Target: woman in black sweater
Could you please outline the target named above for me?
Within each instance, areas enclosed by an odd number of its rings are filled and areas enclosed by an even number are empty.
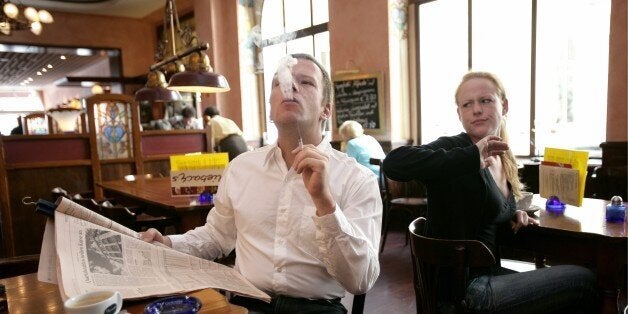
[[[384,171],[391,179],[401,181],[418,180],[426,185],[428,197],[427,236],[446,239],[470,239],[482,241],[498,258],[497,246],[499,233],[511,232],[539,223],[522,211],[516,210],[515,199],[521,196],[522,185],[519,180],[515,158],[508,145],[504,122],[508,107],[508,101],[502,84],[495,75],[485,72],[470,72],[464,76],[455,94],[458,115],[466,132],[454,136],[442,137],[428,144],[417,146],[404,146],[391,151],[384,160]],[[596,293],[595,275],[589,270],[579,266],[563,265],[521,273],[512,272],[501,268],[471,270],[466,299],[469,309],[476,312],[497,313],[595,313],[598,304]],[[445,308],[447,296],[442,296],[441,307]]]

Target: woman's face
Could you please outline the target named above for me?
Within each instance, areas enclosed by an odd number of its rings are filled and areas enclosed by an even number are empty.
[[[474,143],[489,135],[499,135],[499,130],[501,123],[502,116],[508,112],[508,100],[502,101],[499,96],[496,86],[489,80],[484,78],[472,78],[465,82],[461,85],[456,99],[457,105],[457,112],[465,130]]]

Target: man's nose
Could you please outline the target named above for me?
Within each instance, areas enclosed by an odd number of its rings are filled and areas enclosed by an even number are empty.
[[[298,91],[298,86],[297,84],[293,79],[292,84],[292,90],[294,91]]]

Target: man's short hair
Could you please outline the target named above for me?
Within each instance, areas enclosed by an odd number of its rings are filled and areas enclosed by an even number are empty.
[[[191,106],[185,106],[182,110],[182,112],[181,113],[184,118],[192,118],[196,116],[196,110]]]
[[[302,59],[310,61],[314,63],[320,70],[322,74],[323,80],[323,104],[327,104],[327,103],[331,104],[333,101],[333,95],[332,84],[331,79],[326,69],[312,56],[308,54],[300,53],[291,54],[292,57],[298,59]]]
[[[204,109],[203,115],[206,116],[213,117],[220,114],[219,110],[214,106],[209,106]]]

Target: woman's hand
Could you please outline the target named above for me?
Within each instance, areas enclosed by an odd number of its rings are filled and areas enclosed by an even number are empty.
[[[502,141],[501,137],[490,135],[485,137],[479,141],[475,144],[478,148],[480,155],[480,169],[483,169],[492,165],[493,161],[492,157],[501,155],[505,153],[509,148],[508,144]]]
[[[516,232],[522,227],[526,227],[534,225],[539,225],[539,222],[535,219],[532,218],[527,215],[527,213],[521,210],[516,210],[515,212],[514,221],[511,221],[511,226],[512,228],[514,233],[518,233]]]
[[[172,247],[172,243],[169,237],[163,235],[157,230],[153,228],[150,228],[144,232],[139,232],[140,237],[143,241],[151,243],[156,242],[160,243],[169,247]]]

